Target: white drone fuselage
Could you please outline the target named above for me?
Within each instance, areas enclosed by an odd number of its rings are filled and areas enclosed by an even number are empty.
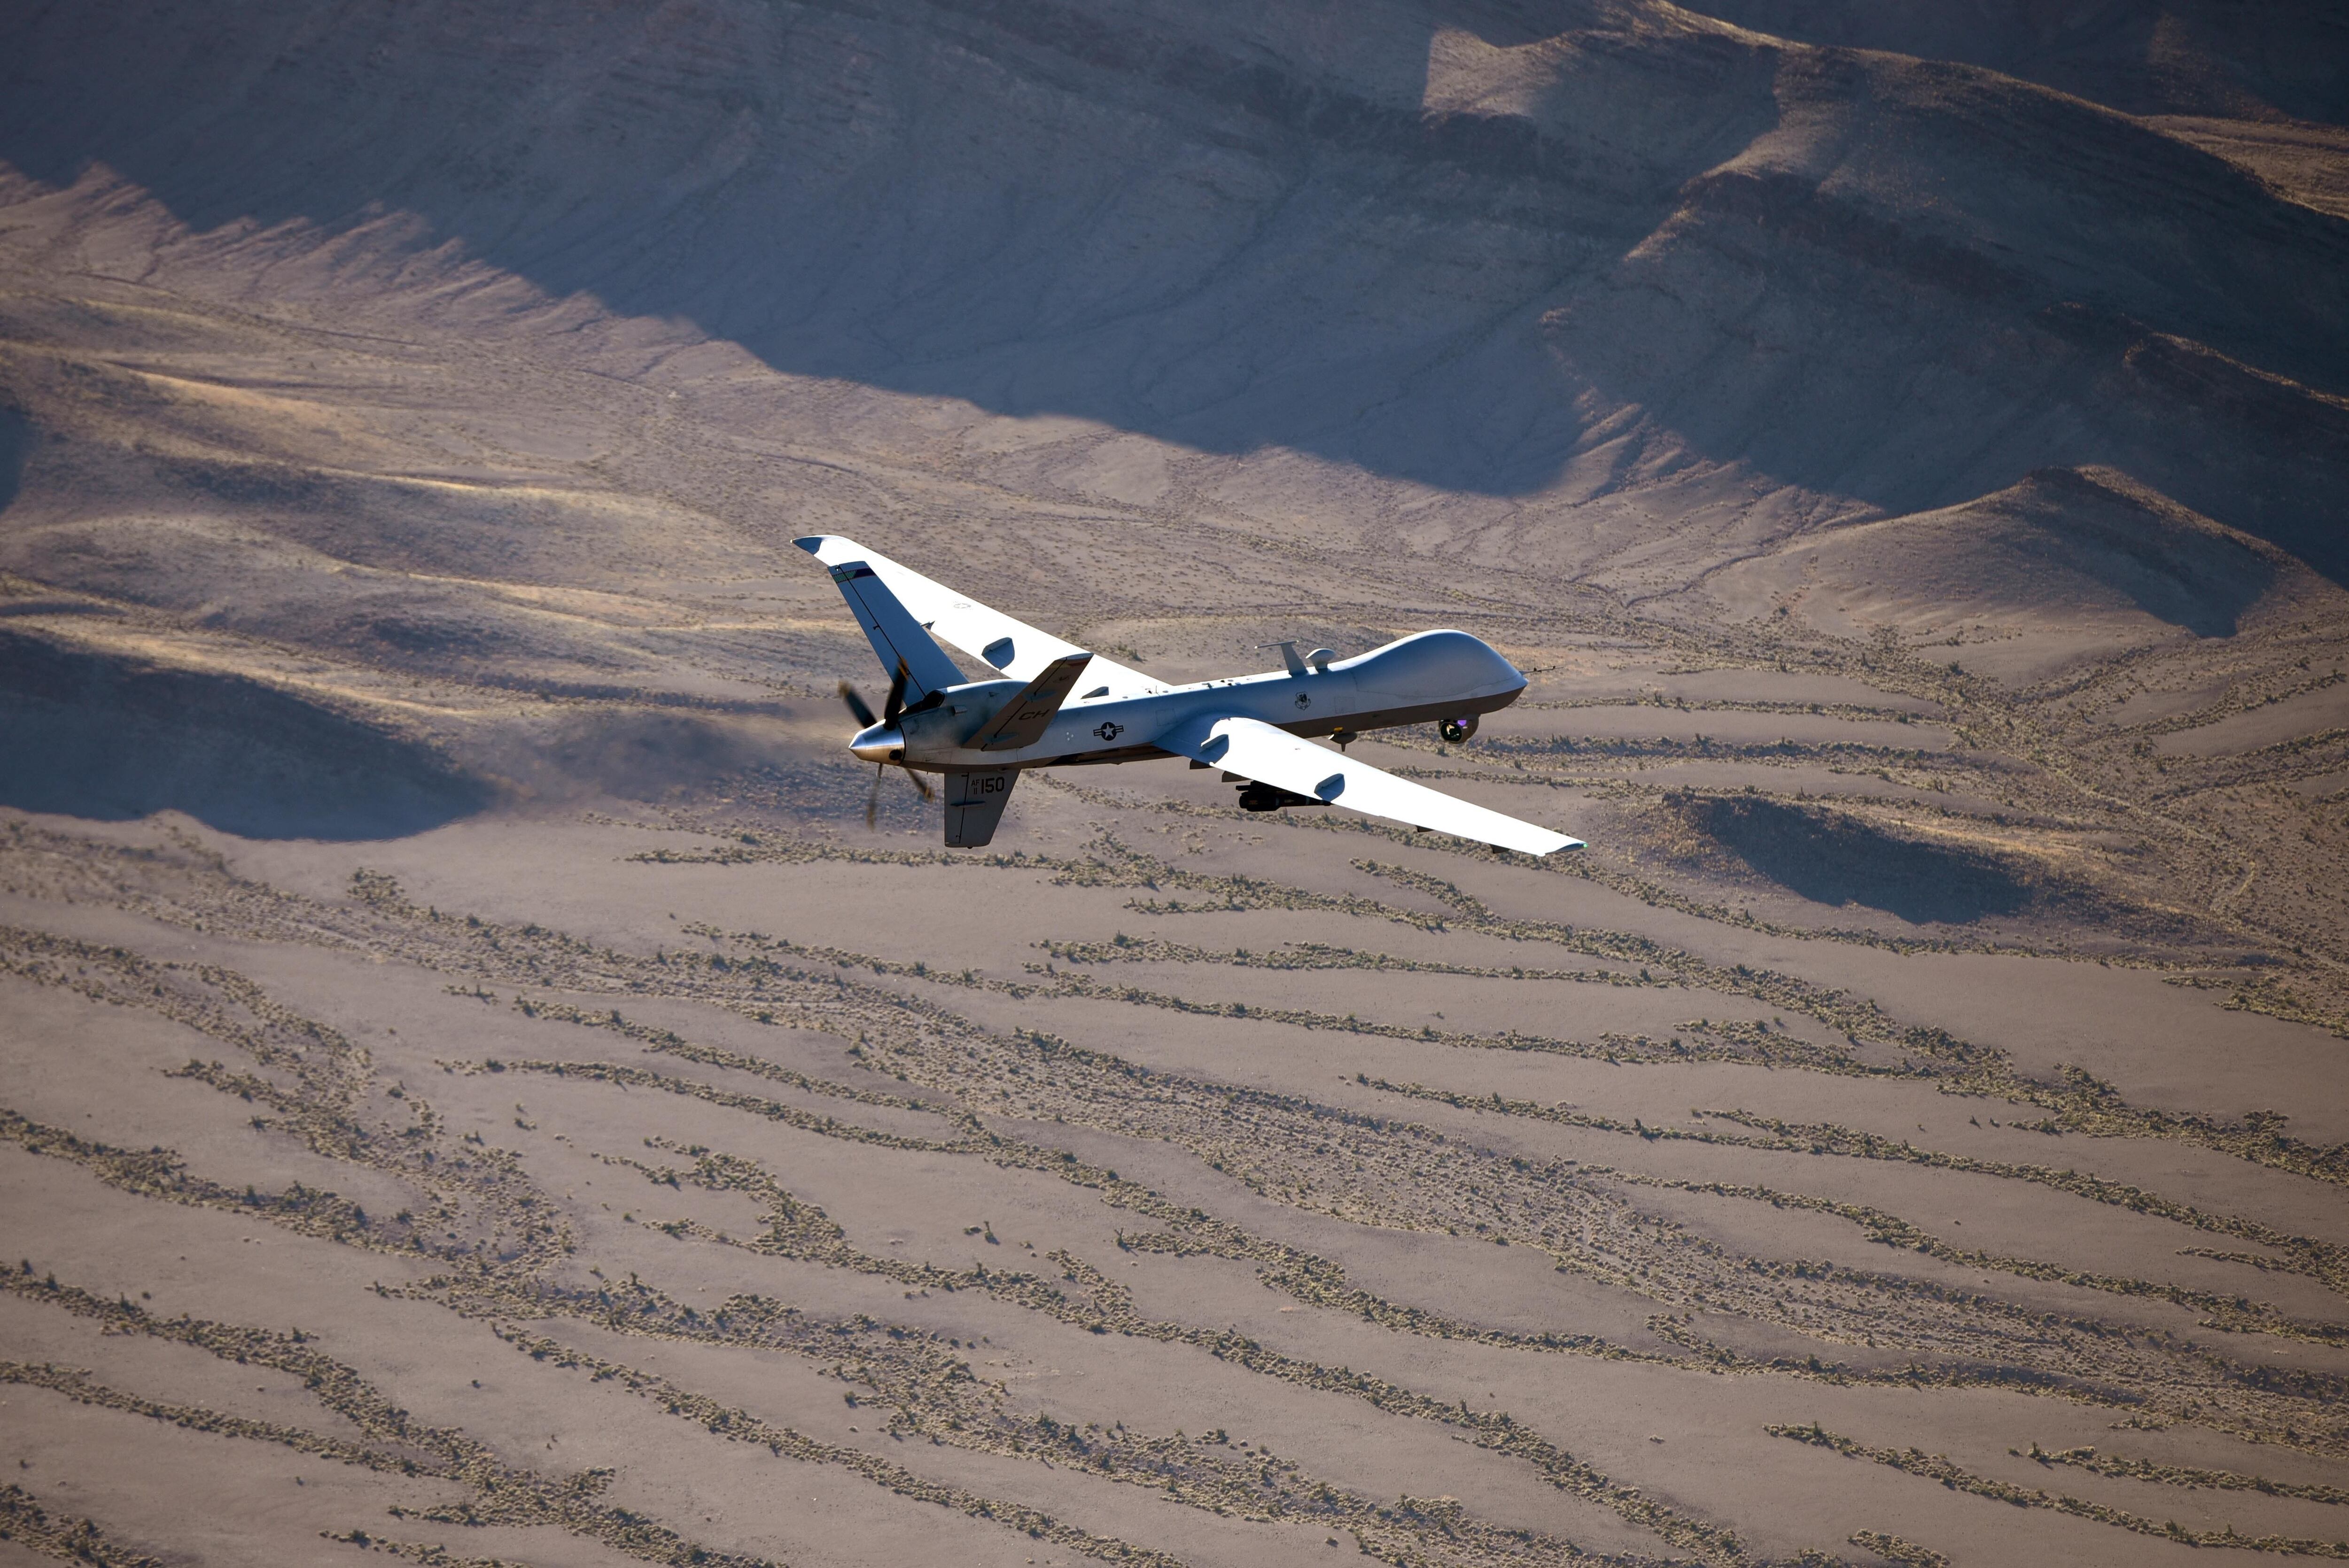
[[[1249,717],[1299,737],[1316,738],[1480,716],[1512,704],[1526,686],[1525,677],[1491,646],[1465,632],[1438,630],[1408,636],[1361,655],[1313,666],[1201,682],[1129,697],[1073,698],[1061,707],[1035,743],[1008,750],[979,750],[974,744],[1027,683],[1001,678],[947,687],[904,713],[895,727],[879,723],[856,734],[850,746],[860,758],[936,771],[963,768],[1019,769],[1125,762],[1175,756],[1156,744],[1160,738],[1204,717]]]
[[[846,682],[841,693],[862,726],[850,747],[862,760],[945,777],[945,841],[951,847],[979,848],[989,841],[1021,770],[1180,758],[1245,785],[1238,804],[1251,811],[1330,805],[1536,855],[1579,846],[1579,841],[1426,787],[1340,753],[1360,731],[1421,723],[1440,724],[1454,739],[1473,733],[1478,717],[1516,701],[1526,680],[1494,648],[1464,631],[1425,631],[1344,661],[1319,651],[1301,658],[1284,643],[1284,670],[1174,686],[1012,618],[841,536],[818,535],[794,541],[826,566],[892,682],[879,721]],[[1000,672],[1002,677],[972,682],[941,645],[949,645]],[[1313,743],[1334,736],[1340,753]]]

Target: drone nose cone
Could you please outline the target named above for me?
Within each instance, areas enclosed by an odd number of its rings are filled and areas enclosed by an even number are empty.
[[[1407,636],[1350,662],[1361,690],[1386,698],[1426,700],[1435,696],[1479,698],[1523,691],[1526,680],[1502,655],[1476,636],[1455,630],[1436,630]]]
[[[896,726],[884,724],[870,727],[859,732],[850,742],[850,750],[861,759],[876,763],[902,761],[905,739]]]

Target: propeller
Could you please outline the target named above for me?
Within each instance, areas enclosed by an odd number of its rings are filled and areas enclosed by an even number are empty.
[[[854,686],[844,678],[839,683],[837,691],[862,730],[871,728],[876,722],[895,727],[903,713],[910,673],[906,662],[901,659],[896,665],[879,720]],[[868,830],[874,828],[883,772],[891,763],[877,763],[874,788],[868,797],[865,818]],[[935,798],[935,792],[919,772],[897,763],[926,803]]]
[[[901,658],[897,664],[885,704],[883,717],[885,723],[893,727],[896,725],[904,708],[904,698],[910,676],[906,661]]]

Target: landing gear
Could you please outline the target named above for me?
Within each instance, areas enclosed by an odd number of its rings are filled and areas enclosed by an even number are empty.
[[[1445,743],[1456,745],[1464,743],[1475,734],[1478,724],[1477,715],[1470,715],[1444,721],[1439,725],[1439,736]]]

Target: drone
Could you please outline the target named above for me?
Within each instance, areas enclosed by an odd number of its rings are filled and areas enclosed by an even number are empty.
[[[971,850],[989,844],[1021,770],[1182,758],[1239,787],[1237,805],[1252,812],[1331,806],[1536,856],[1583,846],[1580,841],[1448,796],[1343,755],[1344,748],[1363,731],[1433,722],[1446,743],[1463,744],[1475,733],[1479,717],[1512,704],[1526,687],[1526,677],[1482,639],[1457,630],[1423,631],[1346,660],[1323,648],[1299,655],[1293,641],[1280,643],[1282,670],[1171,686],[980,604],[844,537],[821,534],[793,541],[827,567],[891,680],[879,715],[846,679],[838,691],[860,728],[848,744],[856,758],[879,765],[866,820],[872,823],[884,769],[903,769],[926,801],[934,797],[924,772],[944,777],[944,844]],[[997,678],[973,681],[940,646],[941,641],[991,667]],[[1338,753],[1313,743],[1318,737],[1334,740]]]

